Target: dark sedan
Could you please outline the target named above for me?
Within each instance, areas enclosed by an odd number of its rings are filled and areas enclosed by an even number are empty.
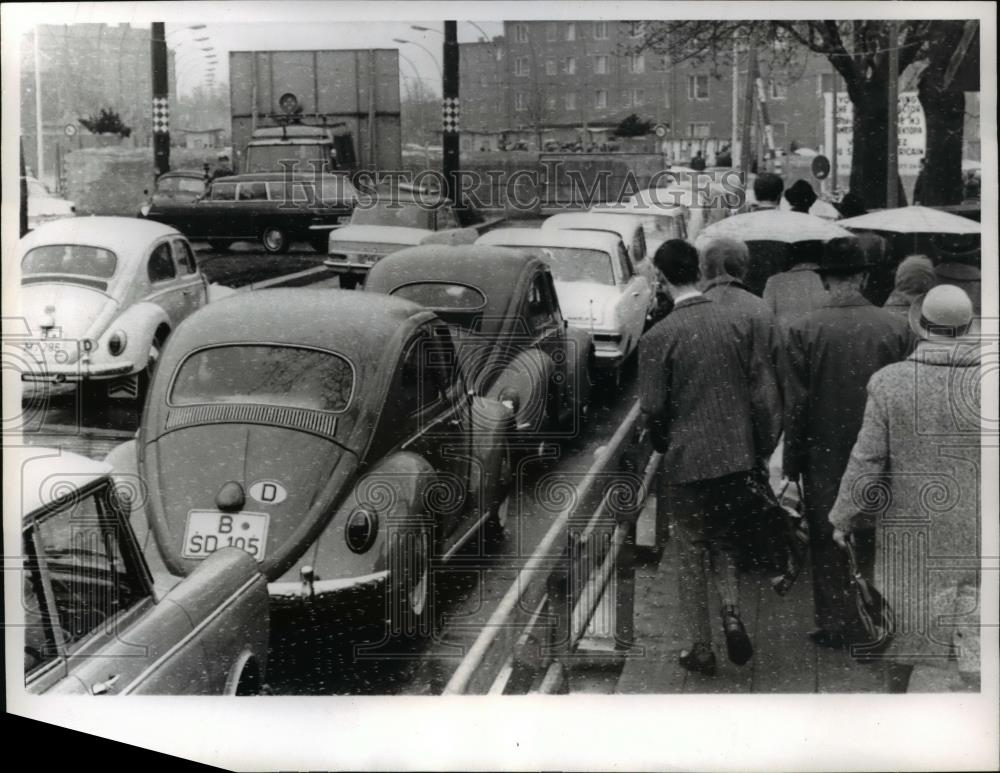
[[[346,176],[340,175],[287,175],[283,173],[255,173],[229,176],[212,181],[204,194],[190,200],[173,198],[150,202],[143,216],[175,227],[192,240],[206,240],[216,249],[227,249],[232,242],[240,240],[259,240],[267,253],[286,253],[294,240],[308,241],[317,251],[326,252],[330,231],[349,220],[358,195]]]

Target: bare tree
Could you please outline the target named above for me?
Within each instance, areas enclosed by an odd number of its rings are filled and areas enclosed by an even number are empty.
[[[860,20],[762,21],[688,20],[649,23],[639,46],[664,55],[673,63],[687,60],[710,63],[715,69],[731,65],[734,40],[748,40],[753,29],[757,34],[759,57],[773,69],[780,70],[792,64],[796,49],[825,55],[845,82],[846,91],[854,107],[851,189],[861,193],[869,206],[884,206],[886,200],[888,100],[890,77],[890,49],[898,48],[898,75],[916,61],[936,62],[951,55],[956,45],[954,26],[963,22],[932,20]],[[953,92],[945,99],[921,98],[928,124],[928,167],[943,168],[960,175],[961,131],[954,133],[955,119],[940,112],[953,113],[957,98]],[[940,195],[956,198],[952,185]],[[956,146],[959,162],[954,161]]]

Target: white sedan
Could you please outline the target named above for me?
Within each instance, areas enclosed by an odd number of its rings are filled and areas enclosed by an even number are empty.
[[[21,272],[20,313],[26,324],[25,337],[17,344],[25,353],[21,380],[39,382],[76,382],[100,388],[106,397],[141,400],[152,369],[167,338],[179,323],[208,302],[208,285],[195,260],[195,254],[186,238],[174,228],[152,221],[120,217],[81,217],[61,220],[41,226],[20,240],[19,261]]]
[[[588,331],[593,339],[598,367],[616,370],[636,351],[644,327],[653,289],[648,280],[636,272],[620,237],[604,232],[550,229],[507,228],[490,231],[478,238],[475,243],[528,249],[538,254],[549,264],[562,311],[570,326]]]

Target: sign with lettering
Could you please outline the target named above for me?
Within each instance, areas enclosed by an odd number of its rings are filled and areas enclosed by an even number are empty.
[[[899,174],[903,176],[916,176],[919,171],[919,164],[926,151],[926,121],[916,91],[909,91],[898,94],[898,164]],[[846,93],[838,93],[836,111],[837,151],[838,174],[842,176],[849,175],[851,167],[853,131],[853,106]]]

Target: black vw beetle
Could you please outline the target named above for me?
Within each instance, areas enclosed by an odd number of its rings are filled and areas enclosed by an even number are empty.
[[[252,554],[269,581],[273,614],[300,613],[339,624],[371,620],[372,604],[391,621],[393,633],[428,632],[432,567],[446,561],[471,539],[495,539],[504,532],[511,475],[507,441],[513,417],[499,402],[470,391],[458,367],[450,329],[428,309],[400,298],[339,290],[277,289],[237,295],[204,308],[178,327],[159,361],[134,451],[116,450],[116,460],[137,458],[138,471],[148,487],[147,518],[159,557],[173,574],[187,575],[215,550],[234,545]]]
[[[427,245],[403,249],[384,258],[372,268],[364,289],[421,303],[450,325],[462,371],[477,393],[498,400],[516,416],[516,437],[534,443],[547,438],[565,438],[576,434],[587,417],[594,354],[592,341],[587,331],[568,327],[562,316],[551,274],[545,262],[525,251],[500,247],[464,245]]]

